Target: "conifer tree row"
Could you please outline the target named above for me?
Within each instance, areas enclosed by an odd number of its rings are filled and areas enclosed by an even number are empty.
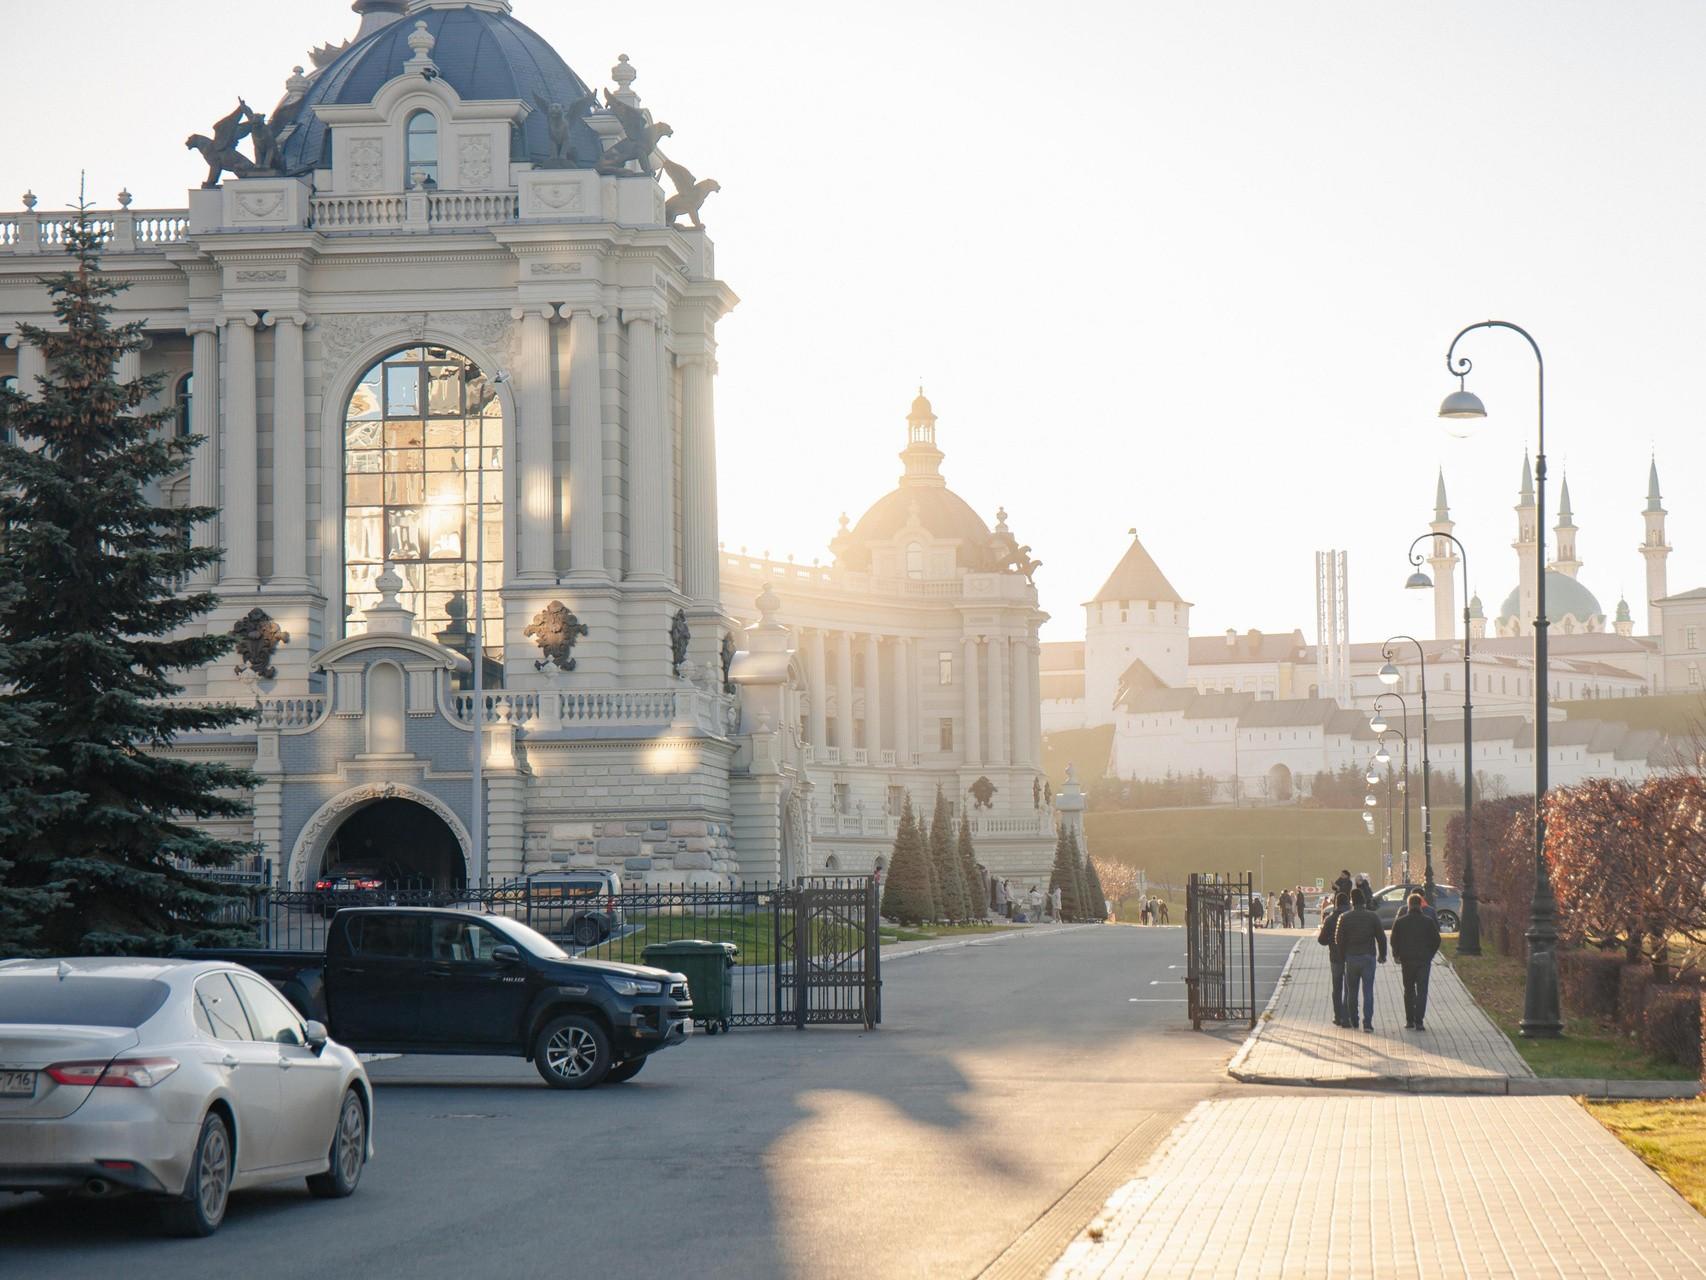
[[[881,902],[881,915],[904,924],[916,924],[936,919],[936,908],[931,891],[929,856],[921,828],[913,812],[910,794],[904,800]]]
[[[943,791],[938,787],[929,833],[930,853],[940,887],[937,904],[939,916],[950,921],[962,921],[969,918],[970,910],[967,887],[956,849],[956,839],[950,807]]]
[[[1075,863],[1075,843],[1067,826],[1063,822],[1058,828],[1056,850],[1049,885],[1050,895],[1058,888],[1061,895],[1060,913],[1063,919],[1078,919],[1080,914],[1079,901],[1079,879]]]
[[[968,814],[962,808],[957,837],[957,855],[968,886],[969,895],[970,919],[983,922],[989,912],[988,888],[985,876],[977,867]]]
[[[229,727],[251,714],[243,707],[173,704],[177,674],[214,661],[232,649],[232,636],[202,634],[195,624],[218,603],[212,592],[176,589],[219,559],[218,549],[192,546],[192,528],[218,514],[211,508],[166,508],[149,501],[147,487],[185,469],[200,438],[170,431],[174,409],[141,410],[162,384],[157,376],[119,383],[116,362],[144,345],[142,324],[113,325],[111,299],[124,288],[98,273],[100,237],[83,206],[64,243],[74,267],[45,281],[58,326],[19,325],[20,337],[43,351],[47,368],[33,397],[0,390],[0,429],[2,528],[0,579],[10,589],[0,605],[6,692],[0,700],[33,760],[9,785],[26,793],[27,820],[0,823],[0,875],[11,901],[28,901],[31,926],[20,935],[0,936],[0,950],[58,953],[157,953],[186,944],[242,941],[246,932],[213,922],[229,897],[188,869],[224,866],[254,846],[209,835],[193,822],[244,817],[253,775],[234,767],[161,755],[177,734]]]

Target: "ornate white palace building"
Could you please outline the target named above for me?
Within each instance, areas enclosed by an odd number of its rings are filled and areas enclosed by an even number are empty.
[[[674,162],[702,145],[685,125],[673,132],[641,104],[626,55],[599,96],[502,0],[355,0],[360,29],[292,74],[270,119],[243,107],[191,141],[213,170],[182,210],[104,210],[103,270],[125,284],[116,319],[144,321],[149,342],[119,373],[158,376],[179,430],[206,438],[160,499],[221,508],[196,537],[226,553],[208,582],[222,601],[205,625],[247,637],[238,657],[195,674],[186,696],[258,703],[257,723],[179,742],[176,750],[250,765],[263,779],[245,835],[260,841],[282,882],[299,885],[340,860],[393,860],[396,872],[453,881],[564,866],[617,866],[633,879],[705,882],[867,869],[887,850],[902,790],[927,810],[937,786],[974,812],[981,860],[1013,875],[1046,873],[1054,820],[1039,800],[1035,591],[1000,539],[941,483],[931,424],[913,428],[904,483],[836,543],[836,568],[805,573],[720,554],[713,398],[717,323],[738,301],[719,277],[699,208],[716,189]],[[62,268],[65,216],[37,213],[0,214],[0,369],[30,396],[45,365],[14,325],[53,323],[39,278]],[[472,692],[475,628],[482,645],[483,695]],[[473,797],[475,735],[481,743],[483,798]]]

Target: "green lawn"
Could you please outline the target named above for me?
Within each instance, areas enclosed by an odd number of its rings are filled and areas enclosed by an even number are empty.
[[[1481,957],[1456,956],[1457,938],[1448,935],[1443,950],[1476,1001],[1508,1037],[1538,1077],[1562,1078],[1653,1079],[1692,1080],[1693,1072],[1674,1063],[1658,1060],[1643,1052],[1637,1042],[1594,1019],[1566,1016],[1565,1035],[1557,1040],[1529,1040],[1519,1035],[1527,968],[1520,959],[1498,955],[1489,944]]]
[[[768,910],[752,914],[726,913],[699,915],[657,915],[645,920],[635,932],[615,937],[581,953],[590,958],[642,964],[644,948],[653,943],[691,939],[734,943],[738,947],[737,962],[744,965],[769,965],[775,958],[774,918]],[[819,950],[850,949],[858,944],[857,929],[820,920],[814,922],[814,947]]]
[[[1172,903],[1175,923],[1182,921],[1183,887],[1190,871],[1250,872],[1259,875],[1270,892],[1295,883],[1312,886],[1318,877],[1330,884],[1344,867],[1380,882],[1381,846],[1365,833],[1357,811],[1282,807],[1253,809],[1216,808],[1092,811],[1086,813],[1086,836],[1091,851],[1098,857],[1117,859],[1144,870],[1153,889],[1166,884],[1173,891],[1161,893]],[[1419,858],[1419,825],[1414,837]]]
[[[1593,719],[1624,722],[1634,729],[1657,728],[1677,737],[1690,738],[1700,733],[1706,725],[1706,697],[1696,694],[1670,694],[1664,695],[1566,701],[1554,704],[1565,711],[1571,719]]]
[[[1585,1104],[1589,1112],[1677,1190],[1699,1211],[1706,1214],[1706,1101],[1692,1100],[1590,1102]]]

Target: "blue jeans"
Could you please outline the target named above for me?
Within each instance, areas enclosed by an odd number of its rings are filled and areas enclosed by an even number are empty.
[[[1341,961],[1330,961],[1330,978],[1332,986],[1332,999],[1335,1024],[1342,1024],[1348,1021],[1346,1014],[1345,981],[1345,964]]]
[[[1345,992],[1346,1010],[1349,1022],[1353,1025],[1357,1022],[1357,993],[1360,985],[1362,997],[1362,1025],[1371,1028],[1374,1011],[1374,984],[1376,968],[1376,956],[1372,954],[1351,954],[1346,956],[1345,979]]]

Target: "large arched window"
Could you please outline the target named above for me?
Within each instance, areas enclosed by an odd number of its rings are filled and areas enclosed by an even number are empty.
[[[406,181],[412,186],[417,172],[425,174],[425,184],[437,185],[438,175],[438,133],[436,119],[430,111],[422,109],[412,114],[406,122]]]
[[[177,382],[175,399],[176,411],[176,435],[181,438],[192,433],[192,406],[194,390],[193,374],[186,374]]]
[[[414,633],[467,650],[474,618],[475,564],[480,527],[483,522],[484,653],[493,663],[502,660],[503,509],[502,409],[493,387],[470,360],[447,348],[428,346],[400,350],[374,365],[359,382],[346,407],[344,467],[344,548],[347,631],[364,630],[363,612],[379,601],[374,582],[389,559],[406,582],[400,601],[415,613]]]

